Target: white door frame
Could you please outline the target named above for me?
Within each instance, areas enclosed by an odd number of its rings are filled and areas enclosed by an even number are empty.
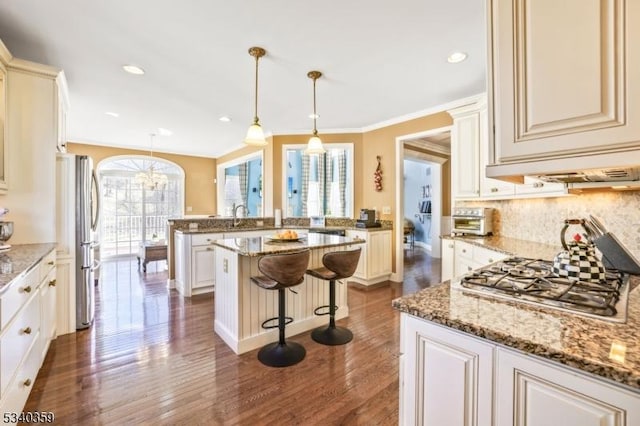
[[[395,209],[396,213],[395,222],[396,226],[395,241],[396,252],[395,255],[396,262],[395,271],[390,280],[396,282],[402,282],[404,274],[404,242],[403,244],[404,234],[401,230],[404,219],[404,142],[407,141],[452,131],[452,126],[445,126],[425,131],[396,137],[396,174],[395,178],[396,184],[396,204]]]

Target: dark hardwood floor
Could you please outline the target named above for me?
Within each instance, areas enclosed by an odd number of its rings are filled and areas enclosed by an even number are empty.
[[[300,364],[282,369],[263,366],[256,358],[257,350],[238,356],[233,353],[213,331],[213,295],[184,298],[166,288],[167,273],[150,263],[147,275],[138,271],[135,259],[104,262],[98,291],[95,323],[90,329],[58,337],[53,343],[23,411],[53,411],[57,424],[71,425],[112,424],[167,424],[202,425],[263,424],[294,425],[395,425],[398,418],[398,381],[399,313],[391,308],[392,299],[440,281],[438,261],[433,263],[422,249],[406,250],[406,278],[403,284],[395,284],[366,291],[349,289],[350,317],[338,323],[350,328],[356,337],[345,346],[329,347],[312,342],[308,332],[290,338],[306,347],[307,356]]]

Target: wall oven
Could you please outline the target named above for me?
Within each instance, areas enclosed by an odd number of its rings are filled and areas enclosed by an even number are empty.
[[[451,224],[452,234],[457,235],[477,235],[482,236],[493,234],[492,221],[493,209],[489,208],[473,207],[455,207],[451,219],[452,223]]]

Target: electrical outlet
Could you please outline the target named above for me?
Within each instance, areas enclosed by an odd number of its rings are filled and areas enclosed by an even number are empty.
[[[389,206],[383,206],[382,211],[382,213],[386,215],[391,214],[391,207]]]
[[[256,226],[260,227],[264,226],[264,224],[263,220],[256,220]]]

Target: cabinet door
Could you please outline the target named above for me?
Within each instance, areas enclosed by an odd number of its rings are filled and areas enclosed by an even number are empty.
[[[376,231],[369,234],[368,251],[369,278],[374,278],[391,273],[391,233],[386,231]]]
[[[191,287],[193,288],[210,287],[215,285],[215,248],[208,246],[192,247],[192,272]]]
[[[7,98],[7,71],[0,60],[0,194],[7,192],[8,186],[8,146],[7,115],[7,107],[8,103]]]
[[[485,170],[486,166],[492,162],[490,156],[490,145],[487,108],[485,103],[479,112],[479,123],[480,127],[479,134],[479,164],[480,186],[480,194],[481,198],[494,199],[508,199],[513,197],[515,193],[515,184],[497,179],[487,178]]]
[[[56,278],[56,270],[52,269],[42,283],[40,293],[40,307],[41,311],[40,320],[40,334],[42,355],[41,356],[43,361],[49,348],[50,341],[56,337],[56,318],[57,314],[56,309],[57,297],[56,287],[57,283]]]
[[[496,152],[498,162],[548,158],[613,149],[640,147],[640,86],[631,80],[640,75],[640,25],[631,24],[640,21],[640,3],[636,1],[612,0],[589,1],[579,0],[566,0],[560,3],[552,0],[531,1],[519,0],[490,0],[493,96]]]
[[[363,279],[367,279],[368,253],[368,242],[364,242],[366,243],[356,245],[361,248],[361,253],[357,268],[353,275],[355,277]],[[348,230],[345,235],[349,237],[367,241],[368,237],[368,233],[365,231],[358,231]]]
[[[400,416],[404,424],[410,425],[457,426],[487,426],[492,424],[492,402],[493,346],[473,338],[403,313],[401,323],[402,344],[401,349],[403,360],[400,395]]]
[[[636,425],[640,424],[640,395],[574,371],[553,365],[545,361],[504,349],[497,349],[496,394],[497,426],[544,426],[560,424],[567,426],[603,426]]]
[[[184,234],[175,233],[174,242],[175,283],[176,289],[180,294],[190,296],[190,291],[189,284],[190,274],[188,274],[190,267],[189,263],[190,259],[186,257],[189,252],[186,246],[188,238]]]
[[[453,278],[454,270],[454,256],[455,258],[454,249],[454,241],[447,239],[441,239],[441,277],[442,281],[446,281]]]
[[[479,186],[479,146],[480,118],[479,111],[475,110],[470,112],[465,109],[454,112],[450,112],[454,118],[454,122],[451,137],[452,166],[451,171],[451,180],[453,197],[458,199],[463,198],[478,198],[480,193]]]
[[[56,268],[56,334],[61,335],[76,332],[76,327],[75,304],[76,299],[75,286],[75,258],[58,258]]]

